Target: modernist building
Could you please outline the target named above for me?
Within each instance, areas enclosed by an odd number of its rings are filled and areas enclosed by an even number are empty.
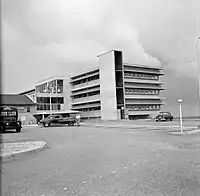
[[[34,89],[28,92],[29,96],[34,98],[37,104],[37,113],[41,111],[54,111],[75,110],[80,111],[82,118],[94,118],[98,117],[104,120],[114,120],[123,118],[130,119],[145,118],[154,117],[160,111],[164,98],[160,97],[160,91],[163,90],[163,84],[160,80],[160,78],[163,74],[161,67],[152,67],[143,65],[124,63],[123,60],[123,56],[121,51],[114,50],[98,55],[98,67],[94,69],[68,77],[60,76],[55,76],[41,81],[36,84]],[[21,94],[28,94],[25,92]]]
[[[98,56],[99,63],[99,67],[93,70],[72,76],[70,81],[71,85],[71,100],[72,108],[80,111],[82,117],[101,117],[102,120],[107,119],[113,120],[123,118],[129,119],[144,118],[154,117],[160,109],[163,102],[163,98],[159,96],[161,90],[163,90],[161,81],[159,80],[161,75],[163,75],[162,69],[157,67],[152,67],[135,64],[124,63],[122,53],[121,51],[112,50]]]

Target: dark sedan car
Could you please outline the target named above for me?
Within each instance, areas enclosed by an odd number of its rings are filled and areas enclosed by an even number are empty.
[[[156,116],[156,120],[157,122],[162,121],[172,121],[173,119],[173,117],[171,113],[169,112],[161,112]]]
[[[41,120],[40,121],[40,122],[38,123],[43,124],[44,127],[48,127],[52,124],[69,124],[67,125],[72,126],[74,125],[76,121],[75,122],[75,118],[71,117],[64,117],[61,115],[49,115],[48,117]]]

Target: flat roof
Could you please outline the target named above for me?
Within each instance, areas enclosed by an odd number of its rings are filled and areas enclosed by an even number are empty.
[[[98,57],[102,55],[106,54],[113,51],[119,52],[123,52],[121,50],[113,49],[102,53],[101,53],[98,55],[96,56]]]
[[[98,55],[96,56],[98,57],[102,55],[106,54],[110,52],[115,51],[113,48],[112,50],[111,50],[101,53]]]
[[[83,72],[78,73],[71,76],[69,77],[72,79],[73,79],[77,77],[83,76],[92,72],[99,71],[99,67],[95,67],[97,68],[94,68],[86,70]]]

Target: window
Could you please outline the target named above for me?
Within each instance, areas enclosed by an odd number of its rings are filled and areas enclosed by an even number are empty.
[[[18,107],[18,111],[20,112],[24,112],[24,107]]]
[[[30,112],[30,107],[27,107],[27,112]]]

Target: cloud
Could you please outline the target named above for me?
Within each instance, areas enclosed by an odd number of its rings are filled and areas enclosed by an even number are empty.
[[[134,0],[128,0],[125,2],[117,0],[87,0],[83,1],[55,0],[3,0],[2,25],[3,69],[3,92],[18,92],[27,87],[32,86],[36,81],[41,79],[50,75],[64,73],[68,75],[90,68],[96,67],[98,62],[97,55],[107,50],[114,49],[123,50],[124,62],[146,64],[154,66],[162,66],[167,75],[165,77],[167,91],[163,93],[167,98],[167,108],[176,99],[175,92],[182,96],[187,97],[187,91],[191,93],[190,97],[197,99],[197,92],[193,90],[189,87],[193,85],[195,90],[198,85],[196,71],[196,51],[195,44],[198,33],[197,22],[197,17],[199,9],[198,0],[189,1],[185,0],[171,0],[167,1],[161,0],[142,0],[138,1]],[[182,86],[179,81],[183,82],[187,81],[188,85]],[[192,104],[186,97],[187,104]]]

